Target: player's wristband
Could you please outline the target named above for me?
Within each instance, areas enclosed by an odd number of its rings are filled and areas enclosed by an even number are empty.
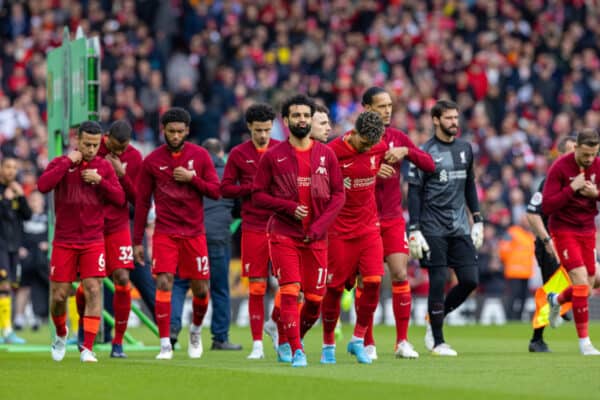
[[[473,219],[474,223],[478,223],[483,222],[483,219],[481,215],[479,214],[475,214],[474,216],[473,214]]]
[[[552,240],[550,236],[544,238],[543,237],[542,242],[546,244],[550,242]]]

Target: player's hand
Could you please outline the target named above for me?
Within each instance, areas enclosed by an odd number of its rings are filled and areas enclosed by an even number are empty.
[[[585,185],[586,179],[585,181],[585,176],[583,172],[582,172],[576,176],[571,182],[570,185],[572,189],[576,192],[583,188]]]
[[[544,242],[545,251],[551,256],[559,263],[560,263],[560,258],[559,260],[558,254],[554,246],[554,244],[552,240],[548,240],[550,241]]]
[[[303,220],[304,218],[308,216],[309,211],[308,207],[307,207],[303,205],[298,205],[294,213],[294,217],[299,220]]]
[[[477,222],[475,223],[474,223],[471,229],[471,238],[476,250],[479,250],[483,244],[484,235],[483,231],[484,229],[483,222]]]
[[[133,248],[135,262],[139,264],[144,265],[144,250],[143,245],[135,245]]]
[[[585,181],[583,188],[579,191],[580,194],[586,197],[591,198],[597,198],[599,195],[598,190],[596,185],[590,181]]]
[[[82,160],[82,154],[80,151],[76,150],[70,152],[67,156],[71,161],[74,164],[79,164]]]
[[[9,201],[14,199],[16,195],[15,194],[14,190],[9,186],[7,186],[3,194],[4,199],[9,200]]]
[[[400,161],[407,155],[409,151],[408,147],[404,146],[400,146],[402,147],[395,147],[391,149],[390,149],[385,153],[384,160],[387,162],[392,163],[392,164]]]
[[[121,161],[117,156],[111,153],[110,153],[105,156],[105,159],[111,163],[116,174],[119,178],[123,177],[125,174],[125,170]]]
[[[84,182],[89,183],[93,185],[99,184],[102,179],[102,176],[98,174],[97,170],[95,169],[85,169],[81,171],[81,175]]]
[[[21,185],[16,181],[12,181],[9,185],[15,195],[15,196],[19,197],[24,195],[24,191]]]
[[[428,253],[430,250],[429,246],[425,238],[422,234],[420,230],[410,231],[409,240],[409,246],[410,256],[415,259],[420,259],[423,257],[424,253]]]
[[[195,175],[195,171],[186,169],[182,167],[178,167],[174,169],[173,176],[176,182],[190,182]]]
[[[384,163],[382,163],[379,170],[377,174],[377,177],[386,179],[391,177],[395,174],[395,170],[391,165]]]

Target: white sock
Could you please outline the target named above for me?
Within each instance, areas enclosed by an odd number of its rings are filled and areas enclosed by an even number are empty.
[[[585,346],[583,345],[591,344],[591,340],[590,340],[589,336],[584,338],[579,338],[579,343],[580,347]]]
[[[363,341],[364,343],[364,338],[357,337],[353,335],[354,336],[352,336],[350,341],[352,342],[357,341]]]
[[[253,343],[253,348],[257,348],[258,347],[262,348],[263,347],[263,343],[262,340],[254,340]]]
[[[171,347],[170,337],[163,338],[165,337],[161,338],[160,339],[160,343],[161,347]]]
[[[202,328],[202,326],[200,325],[191,324],[190,327],[190,332],[193,333],[200,333]]]

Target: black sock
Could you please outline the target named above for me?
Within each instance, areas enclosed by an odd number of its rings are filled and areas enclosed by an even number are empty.
[[[542,341],[543,339],[543,337],[544,327],[539,327],[541,328],[534,329],[532,338],[531,340],[532,342],[537,341]]]
[[[458,284],[452,288],[445,298],[444,314],[446,315],[460,306],[477,286],[478,282],[478,272],[477,267],[463,267],[454,269],[458,279]]]
[[[444,342],[443,330],[444,310],[444,303],[431,303],[429,307],[429,317],[435,344],[434,343],[434,347]]]

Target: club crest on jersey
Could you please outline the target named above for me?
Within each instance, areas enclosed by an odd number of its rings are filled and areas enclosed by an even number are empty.
[[[352,179],[349,177],[345,177],[343,181],[344,187],[347,189],[351,189],[352,185]]]
[[[320,159],[320,164],[315,173],[316,174],[327,175],[327,170],[325,166],[325,156],[321,156]]]
[[[376,156],[371,156],[370,159],[371,168],[372,170],[377,168],[376,165]]]
[[[447,182],[448,180],[448,174],[446,170],[444,169],[442,169],[439,174],[439,181],[442,182]]]
[[[466,164],[467,160],[466,162],[466,155],[464,151],[462,151],[458,154],[460,155],[461,163]]]
[[[193,160],[188,160],[188,170],[193,170],[194,168],[194,160],[192,159]]]
[[[122,163],[123,172],[124,171],[126,171],[127,166],[127,162],[126,162]]]

